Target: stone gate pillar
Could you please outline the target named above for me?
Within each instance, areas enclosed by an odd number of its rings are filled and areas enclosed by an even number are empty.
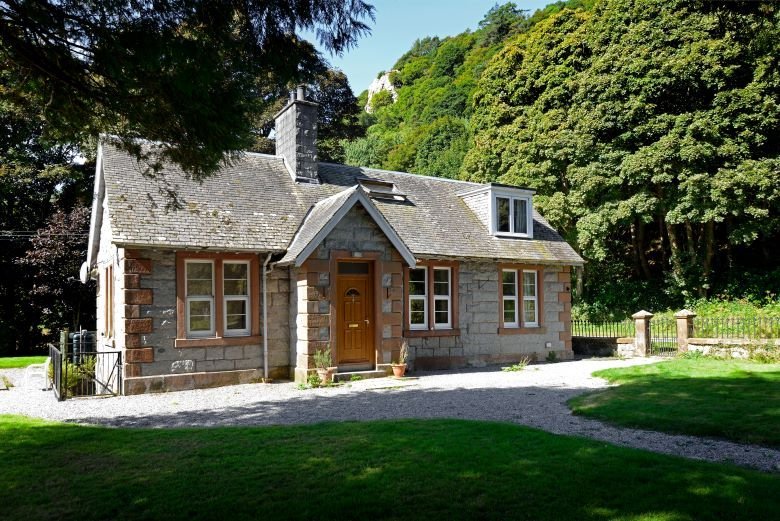
[[[654,315],[648,311],[642,310],[631,316],[635,322],[635,356],[645,357],[649,355],[651,351],[650,326],[650,321]]]
[[[688,340],[693,334],[693,319],[697,316],[694,312],[684,309],[675,314],[678,349],[679,352],[688,352]]]

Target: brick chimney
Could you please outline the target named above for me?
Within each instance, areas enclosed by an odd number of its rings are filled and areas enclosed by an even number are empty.
[[[305,99],[305,86],[299,86],[296,92],[291,92],[288,104],[275,115],[276,155],[284,158],[287,168],[294,180],[301,182],[313,183],[318,184],[317,133],[318,104]]]

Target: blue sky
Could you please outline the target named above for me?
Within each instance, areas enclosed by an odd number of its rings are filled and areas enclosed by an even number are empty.
[[[495,4],[497,0],[366,0],[376,8],[376,21],[373,25],[371,35],[360,39],[357,47],[350,50],[341,57],[334,57],[327,53],[323,54],[332,64],[345,72],[356,95],[365,90],[380,71],[389,69],[402,54],[408,50],[416,39],[428,36],[450,36],[458,34],[467,29],[474,30],[487,11]],[[526,9],[532,12],[552,2],[554,0],[513,0],[520,9]]]

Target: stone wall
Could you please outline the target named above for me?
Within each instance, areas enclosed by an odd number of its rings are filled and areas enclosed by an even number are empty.
[[[570,331],[571,312],[570,277],[570,266],[546,266],[543,271],[543,322],[539,328],[518,334],[499,334],[499,324],[500,312],[498,282],[499,272],[496,264],[488,262],[461,262],[459,266],[459,336],[445,336],[415,337],[409,339],[410,358],[414,367],[418,369],[443,369],[468,366],[479,367],[491,364],[516,362],[525,357],[535,360],[543,360],[553,351],[558,359],[569,359],[573,356]]]
[[[276,154],[284,157],[295,178],[317,182],[318,178],[317,149],[317,104],[307,101],[294,101],[286,106],[278,115],[276,122]]]
[[[292,299],[298,313],[291,325],[291,337],[295,342],[295,381],[303,381],[314,368],[313,356],[316,351],[330,346],[336,351],[335,336],[331,330],[335,304],[331,297],[336,281],[336,259],[368,259],[374,262],[374,275],[380,281],[381,295],[375,295],[375,304],[381,308],[375,311],[377,334],[375,365],[377,369],[388,368],[392,358],[398,354],[402,339],[402,302],[403,294],[401,257],[381,230],[359,203],[344,217],[300,268],[291,270],[291,278],[295,283]]]
[[[125,394],[133,394],[143,392],[184,389],[249,381],[262,376],[263,358],[262,341],[245,345],[209,345],[205,341],[194,347],[177,347],[176,253],[172,251],[148,250],[119,250],[124,273],[118,292],[124,295],[124,304],[120,309],[120,322],[124,323],[125,365]],[[289,331],[287,327],[289,283],[286,270],[275,270],[270,273],[267,280],[269,369],[271,376],[286,376],[288,372]],[[255,313],[262,314],[262,309],[254,309]]]

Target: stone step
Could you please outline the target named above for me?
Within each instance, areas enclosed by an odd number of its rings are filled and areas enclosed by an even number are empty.
[[[388,376],[384,370],[369,370],[365,371],[358,371],[340,372],[333,375],[334,382],[347,382],[351,381],[354,376],[358,376],[362,379],[379,378],[383,378]]]

